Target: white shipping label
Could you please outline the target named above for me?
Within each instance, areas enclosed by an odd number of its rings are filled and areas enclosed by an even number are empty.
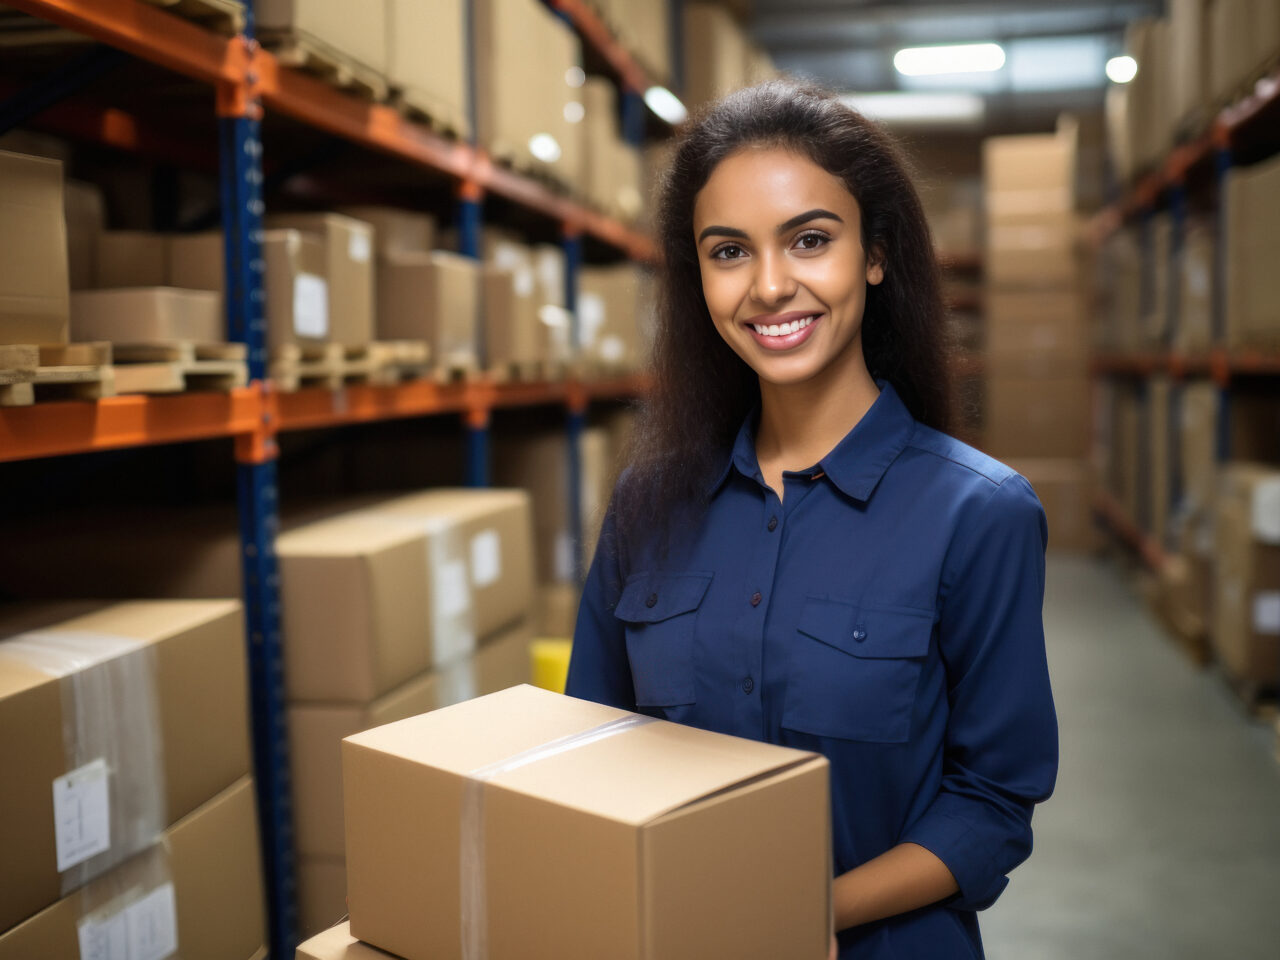
[[[323,278],[312,274],[300,273],[295,277],[293,303],[294,310],[293,323],[295,334],[302,337],[323,338],[328,336],[329,328],[329,310],[327,281]]]
[[[1261,591],[1254,595],[1253,604],[1253,623],[1254,629],[1258,634],[1275,635],[1280,635],[1280,591]]]
[[[89,916],[80,920],[77,929],[79,944],[80,960],[131,960],[129,949],[129,932],[127,918],[122,911],[105,916]]]
[[[535,291],[535,275],[532,269],[526,266],[521,266],[515,270],[513,282],[516,295],[522,297],[529,297],[533,295]]]
[[[110,848],[110,823],[109,774],[105,759],[99,758],[53,781],[53,792],[57,869],[62,872]]]
[[[350,235],[348,245],[348,255],[350,260],[359,263],[368,263],[372,255],[372,239],[370,233],[364,230],[353,230]]]
[[[556,536],[554,548],[555,555],[554,562],[556,579],[560,581],[571,581],[576,579],[576,563],[573,539],[567,531],[561,531]]]
[[[124,912],[128,920],[130,948],[130,960],[164,960],[176,952],[178,948],[175,892],[172,883],[166,883],[129,906]]]
[[[485,530],[475,535],[471,542],[471,571],[473,585],[478,588],[487,586],[498,581],[501,576],[501,539],[497,530]]]
[[[606,319],[606,309],[604,299],[597,294],[586,292],[581,292],[578,297],[577,308],[580,324],[581,346],[590,346],[594,344],[597,333],[604,324]]]
[[[457,617],[467,612],[471,605],[470,590],[465,562],[459,560],[443,563],[438,567],[436,585],[436,599],[441,618],[450,618]]]

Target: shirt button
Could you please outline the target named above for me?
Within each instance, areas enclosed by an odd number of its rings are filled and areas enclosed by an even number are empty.
[[[867,636],[866,631],[862,629],[855,629],[853,632],[853,639],[856,641],[861,642],[865,640]]]
[[[645,603],[647,607],[652,608],[656,605],[658,598],[657,594],[655,593],[649,595],[646,599]]]
[[[762,593],[758,592],[753,593],[750,599],[750,602],[753,607],[757,606],[761,603],[762,599]]]
[[[777,516],[773,516],[769,519],[767,527],[770,532],[775,531],[778,524]]]
[[[741,683],[741,687],[745,695],[746,694],[751,694],[754,688],[754,680],[749,676],[743,679]]]

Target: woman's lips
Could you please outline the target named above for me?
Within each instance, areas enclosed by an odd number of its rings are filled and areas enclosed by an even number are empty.
[[[744,324],[757,342],[767,350],[782,351],[797,347],[809,338],[824,315],[820,314],[805,314],[799,315],[791,314],[794,319],[778,318],[784,322],[773,324],[749,323]]]

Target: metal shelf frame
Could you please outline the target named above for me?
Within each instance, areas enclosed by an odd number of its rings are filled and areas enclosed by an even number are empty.
[[[49,129],[137,154],[211,170],[207,157],[127,111],[71,97],[127,54],[211,86],[215,91],[219,145],[218,174],[225,245],[227,339],[247,344],[251,385],[228,393],[114,397],[97,401],[54,403],[0,410],[0,462],[220,437],[234,438],[256,779],[268,909],[270,956],[291,959],[297,940],[296,888],[275,535],[278,528],[277,438],[279,433],[403,417],[459,414],[467,430],[467,483],[480,487],[489,483],[489,420],[492,409],[553,404],[566,410],[571,534],[581,551],[581,437],[592,401],[641,396],[649,387],[643,375],[550,383],[495,383],[487,379],[447,385],[422,380],[393,387],[360,386],[278,393],[268,379],[260,237],[263,212],[263,112],[278,112],[339,139],[383,152],[455,181],[461,253],[480,256],[484,197],[491,193],[559,223],[566,258],[565,301],[571,312],[576,303],[585,236],[600,239],[634,260],[652,263],[658,255],[652,239],[496,164],[477,146],[447,139],[383,106],[352,98],[311,77],[285,68],[254,40],[253,1],[247,0],[244,32],[230,38],[216,35],[140,0],[8,0],[9,6],[98,40],[103,46],[32,89],[0,84],[0,118],[12,125],[36,114]],[[547,0],[608,63],[621,79],[625,136],[637,148],[644,139],[646,73],[583,0]],[[580,577],[586,558],[576,557]]]

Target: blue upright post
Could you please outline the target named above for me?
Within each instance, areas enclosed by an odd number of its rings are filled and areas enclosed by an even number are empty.
[[[574,579],[580,582],[584,579],[586,559],[583,554],[581,439],[586,425],[586,407],[584,398],[571,398],[567,418],[566,454],[567,458],[569,532],[573,551],[572,558]],[[579,279],[582,257],[582,236],[571,229],[566,229],[563,240],[565,264],[564,279],[564,301],[571,318],[570,341],[575,355],[580,351],[582,344],[582,332],[577,310]]]
[[[469,411],[465,419],[466,439],[465,482],[468,487],[487,487],[490,483],[490,461],[489,420],[487,411]],[[460,254],[477,259],[482,257],[482,192],[477,184],[467,181],[459,187],[457,214]],[[476,348],[480,356],[485,356],[482,324],[477,333]]]
[[[647,120],[647,107],[643,98],[643,91],[636,91],[625,87],[622,92],[622,108],[621,127],[624,139],[629,145],[638,148],[643,144]]]
[[[275,540],[278,524],[278,493],[273,424],[265,418],[257,434],[237,446],[237,481],[255,772],[268,910],[270,954],[276,959],[292,957],[297,942],[296,891],[278,575]],[[261,238],[263,207],[262,145],[260,135],[260,107],[245,88],[219,89],[220,180],[225,262],[227,330],[229,339],[247,344],[250,380],[265,383],[267,365]],[[246,38],[253,37],[252,4],[246,4]]]

